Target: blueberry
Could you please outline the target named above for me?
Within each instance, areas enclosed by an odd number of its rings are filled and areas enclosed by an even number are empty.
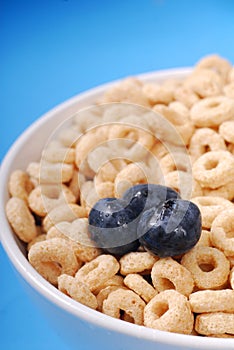
[[[161,257],[166,257],[179,255],[184,253],[191,249],[199,240],[201,233],[201,215],[198,207],[192,202],[180,199],[170,199],[165,202],[161,208],[154,207],[145,211],[142,215],[138,226],[137,235],[142,246],[152,253]]]
[[[106,252],[116,255],[122,255],[135,250],[139,247],[139,242],[137,238],[137,226],[138,220],[135,220],[136,216],[133,210],[127,206],[127,202],[121,199],[111,198],[105,198],[99,200],[90,211],[89,218],[89,230],[91,238],[96,244],[97,246],[101,248]]]
[[[179,193],[168,187],[160,185],[152,184],[142,184],[131,187],[123,194],[123,199],[128,202],[129,207],[135,212],[136,216],[139,216],[142,212],[147,210],[153,207],[160,207],[166,200],[174,198],[180,198]]]

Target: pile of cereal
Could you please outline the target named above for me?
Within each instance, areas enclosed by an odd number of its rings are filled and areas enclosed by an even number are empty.
[[[40,274],[62,292],[81,303],[106,314],[133,323],[165,331],[214,337],[234,337],[234,119],[234,67],[225,59],[215,55],[203,58],[184,80],[165,80],[159,84],[142,82],[134,78],[128,78],[106,92],[93,108],[75,116],[70,126],[64,129],[45,147],[41,159],[29,164],[26,170],[15,170],[9,178],[9,192],[11,197],[6,206],[7,217],[16,235],[27,244],[29,262]],[[112,254],[94,245],[89,232],[89,212],[100,198],[120,198],[132,186],[145,183],[165,185],[179,192],[184,199],[188,199],[199,207],[202,218],[202,232],[199,241],[192,249],[181,255],[160,257],[145,250],[142,246],[121,255]]]

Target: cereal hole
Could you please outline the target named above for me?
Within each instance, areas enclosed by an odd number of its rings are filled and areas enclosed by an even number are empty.
[[[171,289],[175,289],[175,285],[167,278],[159,278],[159,282],[164,289],[164,290]]]
[[[205,164],[205,169],[207,170],[211,170],[217,167],[219,163],[217,160],[213,159],[214,160],[211,160]]]
[[[215,108],[219,106],[221,104],[217,101],[213,101],[209,104],[209,108]]]
[[[217,264],[213,257],[214,256],[203,256],[199,258],[198,265],[201,270],[201,271],[206,272],[210,272],[214,270],[217,266]]]
[[[169,309],[169,305],[168,305],[167,301],[160,301],[156,303],[155,302],[153,309],[153,311],[158,317],[159,318],[165,314]]]

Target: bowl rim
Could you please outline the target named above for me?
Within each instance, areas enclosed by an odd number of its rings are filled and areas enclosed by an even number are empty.
[[[8,178],[8,171],[13,159],[17,153],[18,148],[25,143],[25,142],[35,130],[43,125],[49,120],[53,118],[56,113],[65,110],[70,106],[77,102],[96,94],[102,93],[108,88],[114,85],[123,79],[122,78],[95,87],[80,93],[58,105],[43,115],[28,127],[16,140],[10,148],[4,158],[0,170],[0,221],[2,224],[0,235],[1,242],[4,249],[14,267],[27,283],[41,295],[48,300],[65,311],[96,326],[112,331],[154,342],[158,342],[162,344],[175,345],[182,347],[186,347],[208,349],[233,349],[233,339],[223,338],[202,337],[166,332],[152,329],[144,326],[140,326],[116,319],[85,306],[75,301],[58,290],[37,273],[20,250],[17,244],[12,231],[7,220],[5,213],[4,197]],[[149,72],[137,75],[136,77],[143,81],[177,78],[188,74],[192,68],[186,67],[184,68],[174,68]]]

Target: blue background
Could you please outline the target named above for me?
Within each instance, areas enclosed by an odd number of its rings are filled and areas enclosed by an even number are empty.
[[[170,0],[98,0],[94,1],[88,0],[17,0],[0,0],[0,116],[1,120],[0,137],[0,160],[4,155],[10,146],[20,133],[43,113],[77,93],[111,80],[152,70],[174,67],[193,65],[201,56],[211,53],[217,53],[224,56],[234,63],[234,0],[198,0],[194,1]],[[68,347],[28,298],[15,276],[0,245],[0,273],[1,277],[0,300],[0,338],[1,348],[7,350],[14,349],[35,350],[45,348],[60,350],[67,350]],[[77,349],[82,349],[82,344],[77,344]]]

